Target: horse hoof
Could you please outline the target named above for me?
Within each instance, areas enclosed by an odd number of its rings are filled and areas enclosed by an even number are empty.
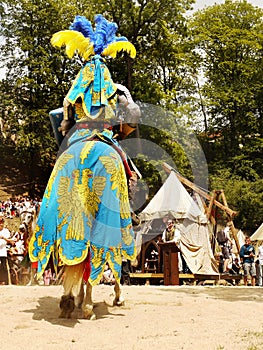
[[[93,311],[93,306],[85,305],[87,306],[82,307],[83,314],[83,318],[86,319],[91,320],[95,320],[96,318],[96,316],[94,312]]]
[[[94,321],[92,320],[96,320],[96,316],[95,313],[92,312],[90,315],[90,313],[86,314],[87,313],[83,312],[83,318],[89,320]]]
[[[90,318],[91,321],[96,320],[96,315],[94,313],[90,316],[89,320]]]
[[[73,311],[75,307],[74,300],[73,296],[65,295],[61,297],[60,306],[61,310],[61,314],[60,314],[59,318],[70,318]]]
[[[118,307],[126,305],[125,304],[125,303],[124,299],[120,299],[116,300],[116,298],[113,302],[113,306],[118,306]]]

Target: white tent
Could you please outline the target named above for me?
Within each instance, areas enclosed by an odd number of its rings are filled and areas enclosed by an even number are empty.
[[[194,222],[203,223],[207,222],[206,216],[186,190],[177,177],[174,171],[172,171],[166,181],[143,211],[139,214],[141,221],[146,221],[165,217],[166,216],[171,216],[177,219],[188,219]]]
[[[158,219],[166,217],[172,217],[178,220],[178,227],[181,233],[180,249],[185,260],[192,273],[205,274],[217,274],[218,270],[216,262],[211,249],[207,220],[202,210],[186,190],[177,177],[174,171],[171,171],[170,175],[156,194],[147,206],[139,215],[142,222],[147,222],[154,219]]]
[[[237,233],[237,239],[239,243],[239,247],[241,248],[245,243],[245,235],[242,230],[239,230]],[[232,241],[232,251],[235,255],[239,255],[239,251],[237,247],[234,238]]]
[[[263,241],[263,222],[260,226],[251,237],[250,236],[251,241]]]

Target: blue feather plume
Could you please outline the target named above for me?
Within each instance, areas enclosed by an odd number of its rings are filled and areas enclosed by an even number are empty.
[[[93,36],[94,38],[94,33],[91,22],[87,20],[85,16],[83,16],[77,15],[74,20],[74,21],[69,28],[70,30],[74,30],[79,32],[83,34],[84,36],[84,37],[88,38],[92,41]]]
[[[113,22],[110,22],[104,18],[101,14],[95,15],[95,29],[93,30],[91,22],[87,20],[85,16],[76,16],[74,20],[69,29],[77,31],[83,33],[84,37],[89,38],[93,45],[94,53],[97,54],[101,54],[108,45],[114,42],[124,41],[128,41],[126,37],[116,37],[116,32],[118,28],[117,24]]]

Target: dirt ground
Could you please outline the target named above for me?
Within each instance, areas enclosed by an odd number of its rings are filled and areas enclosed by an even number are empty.
[[[97,320],[93,321],[81,319],[79,310],[74,311],[72,319],[59,319],[59,301],[63,291],[62,286],[0,286],[1,307],[0,330],[0,350],[19,349],[44,349],[69,350],[73,349],[136,350],[163,350],[183,349],[196,350],[217,350],[221,349],[234,350],[258,350],[263,349],[263,288],[258,287],[218,286],[123,286],[123,293],[126,305],[120,308],[112,306],[113,296],[113,286],[97,285],[92,292]]]

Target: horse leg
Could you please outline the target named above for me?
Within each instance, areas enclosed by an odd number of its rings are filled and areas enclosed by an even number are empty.
[[[61,298],[60,305],[61,311],[60,318],[70,318],[75,306],[74,298],[76,298],[76,301],[78,304],[82,302],[81,298],[83,285],[82,279],[83,271],[83,263],[71,266],[66,266],[65,269],[63,285],[64,289],[64,294]]]
[[[36,276],[37,272],[37,268],[32,268],[32,267],[31,265],[30,272],[30,280],[28,284],[26,285],[29,286],[37,285],[38,283]]]
[[[94,320],[96,319],[96,316],[93,311],[92,293],[92,287],[90,283],[88,282],[87,281],[86,288],[86,295],[82,305],[83,315],[83,317],[87,319]]]
[[[121,289],[120,284],[116,282],[114,286],[115,296],[115,298],[113,302],[113,305],[119,306],[123,306],[125,302],[123,297],[121,295]]]
[[[84,297],[85,294],[84,293],[84,285],[82,282],[79,293],[75,298],[75,304],[78,308],[82,308],[81,307],[83,303]]]
[[[59,316],[59,318],[71,318],[71,315],[75,307],[74,302],[74,297],[70,295],[64,295],[61,297],[60,304],[61,312]]]

